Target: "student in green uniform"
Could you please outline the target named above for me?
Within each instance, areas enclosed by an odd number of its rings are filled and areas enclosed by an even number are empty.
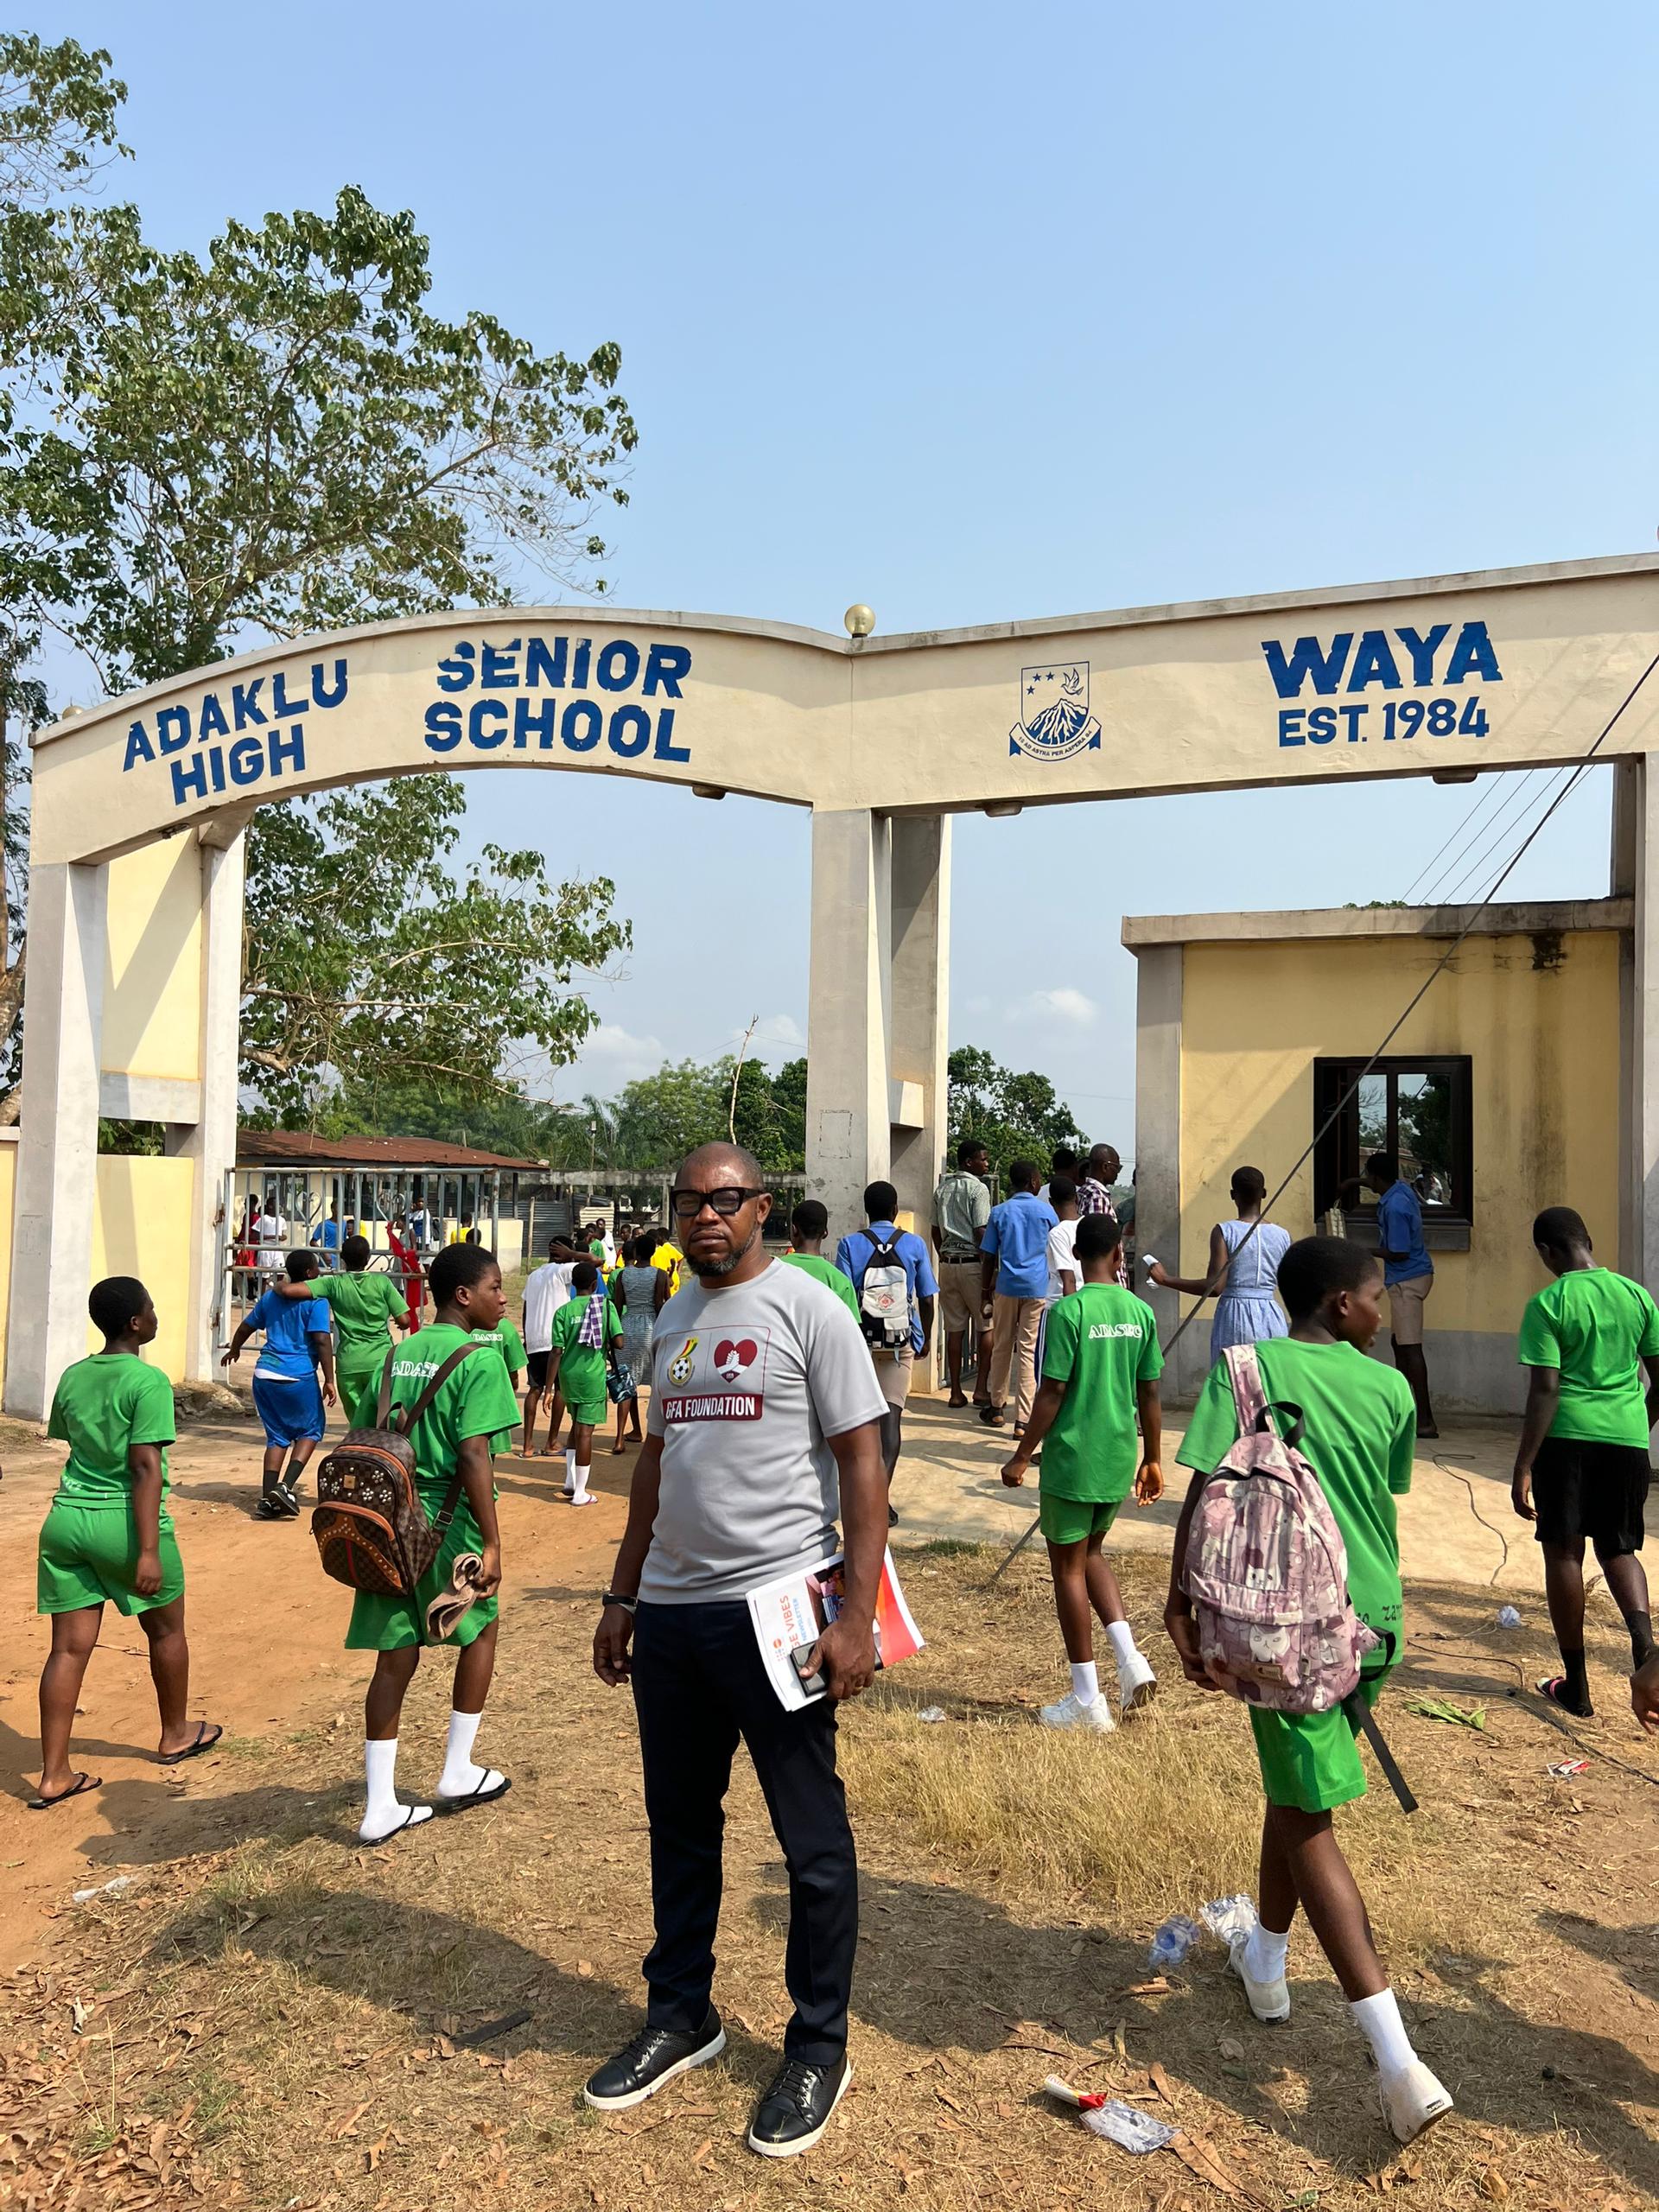
[[[527,1356],[521,1333],[512,1319],[505,1315],[496,1329],[477,1329],[472,1333],[498,1352],[505,1363],[515,1403],[515,1421],[512,1428],[493,1435],[490,1440],[493,1456],[512,1452],[518,1444],[518,1393],[525,1376]]]
[[[410,1327],[404,1287],[397,1276],[369,1269],[370,1245],[362,1235],[347,1236],[340,1248],[341,1271],[301,1282],[287,1281],[277,1287],[283,1295],[300,1300],[319,1297],[328,1302],[339,1341],[336,1357],[336,1384],[340,1402],[351,1413],[372,1380],[378,1387],[390,1346],[389,1323],[406,1332]]]
[[[479,1599],[463,1615],[448,1641],[459,1647],[445,1760],[435,1801],[444,1811],[461,1810],[499,1797],[510,1785],[503,1774],[474,1763],[472,1750],[493,1671],[502,1567],[492,1473],[492,1438],[512,1432],[518,1413],[504,1362],[486,1344],[459,1363],[412,1433],[420,1495],[435,1520],[458,1471],[463,1491],[438,1556],[417,1588],[415,1602],[359,1591],[355,1596],[345,1647],[378,1654],[365,1700],[366,1808],[359,1835],[375,1843],[431,1818],[433,1806],[401,1802],[394,1783],[404,1698],[419,1662],[426,1607],[451,1581],[453,1562],[463,1552],[480,1555]],[[501,1321],[506,1306],[494,1255],[479,1245],[451,1244],[433,1259],[429,1279],[436,1313],[432,1324],[410,1336],[394,1355],[391,1393],[392,1405],[412,1405],[446,1357]],[[351,1416],[358,1426],[372,1422],[376,1400],[366,1391]]]
[[[1382,1272],[1373,1255],[1344,1238],[1309,1237],[1292,1245],[1281,1263],[1276,1287],[1290,1321],[1289,1335],[1255,1347],[1268,1400],[1302,1409],[1301,1450],[1317,1474],[1346,1548],[1350,1595],[1358,1615],[1382,1640],[1365,1662],[1360,1690],[1372,1705],[1400,1652],[1402,1612],[1395,1498],[1409,1490],[1416,1437],[1412,1389],[1402,1372],[1365,1357],[1382,1325]],[[1334,1833],[1332,1811],[1366,1793],[1353,1716],[1343,1707],[1305,1715],[1252,1707],[1249,1713],[1267,1799],[1261,1851],[1257,1926],[1232,1942],[1230,1961],[1257,2019],[1281,2022],[1290,2015],[1286,1964],[1289,1930],[1300,1904],[1338,1978],[1377,2062],[1383,2115],[1397,2139],[1407,2143],[1452,2109],[1452,2097],[1413,2051],[1372,1936],[1364,1902]],[[1176,1457],[1195,1472],[1176,1533],[1166,1623],[1190,1682],[1216,1690],[1201,1663],[1192,1608],[1179,1580],[1192,1518],[1203,1485],[1237,1437],[1234,1395],[1224,1361],[1207,1379]]]
[[[1156,1689],[1155,1671],[1135,1643],[1116,1580],[1103,1553],[1103,1541],[1131,1489],[1140,1506],[1162,1497],[1160,1376],[1163,1367],[1154,1316],[1142,1300],[1117,1283],[1122,1229],[1114,1214],[1094,1214],[1078,1222],[1074,1254],[1083,1281],[1077,1291],[1049,1307],[1040,1382],[1029,1421],[1001,1477],[1010,1487],[1021,1485],[1040,1446],[1039,1523],[1046,1541],[1057,1608],[1071,1675],[1071,1691],[1039,1714],[1046,1726],[1109,1732],[1115,1725],[1109,1700],[1099,1690],[1090,1610],[1100,1618],[1114,1651],[1123,1716],[1149,1702]]]
[[[608,1400],[607,1383],[607,1347],[622,1338],[623,1325],[613,1303],[600,1288],[597,1266],[591,1260],[578,1262],[572,1272],[570,1300],[552,1315],[548,1387],[557,1389],[570,1409],[572,1439],[566,1450],[566,1481],[563,1493],[573,1505],[584,1506],[597,1502],[588,1490],[594,1427],[604,1424]]]
[[[1630,1636],[1634,1669],[1642,1669],[1654,1649],[1647,1580],[1638,1556],[1644,1540],[1644,1510],[1650,1479],[1649,1437],[1659,1414],[1659,1308],[1641,1284],[1598,1265],[1586,1225],[1575,1210],[1554,1206],[1538,1214],[1532,1227],[1535,1249],[1554,1281],[1530,1299],[1521,1325],[1517,1356],[1529,1372],[1529,1395],[1512,1478],[1515,1512],[1534,1523],[1543,1553],[1547,1600],[1566,1673],[1538,1683],[1541,1693],[1580,1718],[1592,1714],[1584,1647],[1583,1550],[1588,1536]]]
[[[792,1247],[783,1256],[785,1262],[801,1269],[834,1292],[862,1328],[861,1312],[858,1294],[847,1274],[823,1255],[823,1247],[830,1223],[826,1208],[821,1201],[807,1198],[797,1205],[791,1213]]]
[[[168,1486],[166,1447],[175,1438],[174,1393],[164,1374],[143,1363],[141,1350],[157,1335],[157,1318],[148,1292],[135,1278],[111,1278],[94,1286],[87,1303],[91,1318],[105,1338],[104,1351],[71,1364],[60,1379],[46,1433],[71,1446],[60,1485],[39,1535],[36,1610],[52,1618],[52,1647],[40,1684],[41,1773],[31,1809],[46,1809],[100,1786],[100,1777],[70,1767],[69,1744],[78,1700],[107,1602],[138,1621],[145,1635],[160,1715],[160,1762],[175,1765],[213,1746],[223,1733],[220,1726],[187,1719],[189,1659],[184,1624],[184,1575],[166,1498]]]

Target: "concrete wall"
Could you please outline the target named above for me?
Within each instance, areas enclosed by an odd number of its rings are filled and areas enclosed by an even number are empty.
[[[188,1306],[193,1249],[194,1163],[185,1158],[104,1155],[98,1159],[90,1284],[109,1275],[133,1275],[143,1281],[156,1304],[161,1329],[147,1358],[175,1382],[184,1380],[188,1370]],[[87,1320],[85,1325],[86,1351],[101,1350],[103,1339]]]
[[[1514,1357],[1514,1334],[1525,1300],[1542,1282],[1529,1236],[1532,1215],[1544,1204],[1569,1203],[1582,1211],[1609,1261],[1619,1255],[1619,1016],[1621,933],[1612,929],[1565,932],[1558,957],[1541,963],[1529,935],[1471,937],[1389,1048],[1389,1055],[1466,1054],[1472,1060],[1473,1221],[1468,1251],[1437,1250],[1427,1345],[1436,1396],[1449,1407],[1516,1410],[1524,1397]],[[1190,943],[1182,948],[1179,1052],[1179,1161],[1180,1273],[1202,1274],[1212,1224],[1232,1214],[1227,1181],[1235,1165],[1255,1164],[1274,1187],[1313,1135],[1313,1059],[1364,1055],[1446,948],[1433,937]],[[1313,1231],[1311,1161],[1274,1208],[1274,1217],[1296,1236]],[[1209,1308],[1182,1339],[1175,1389],[1190,1394],[1207,1362]],[[1149,1209],[1142,1245],[1154,1249]]]
[[[101,1071],[149,1079],[196,1084],[201,1074],[200,981],[203,925],[200,851],[193,838],[175,838],[149,846],[113,862],[109,868],[104,1020],[100,1064]]]

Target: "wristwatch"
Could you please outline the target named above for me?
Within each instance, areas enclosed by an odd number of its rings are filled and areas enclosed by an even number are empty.
[[[602,1596],[602,1607],[620,1606],[632,1616],[636,1612],[638,1602],[637,1597],[607,1590]]]

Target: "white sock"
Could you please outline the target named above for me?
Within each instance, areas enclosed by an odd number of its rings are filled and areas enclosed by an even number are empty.
[[[581,1502],[587,1495],[590,1466],[576,1461],[573,1452],[570,1462],[573,1477],[575,1502]]]
[[[1121,1673],[1137,1655],[1133,1633],[1126,1621],[1107,1624],[1106,1634],[1111,1644],[1117,1668]]]
[[[365,1744],[366,1800],[365,1817],[359,1829],[360,1840],[370,1842],[378,1841],[404,1825],[412,1825],[431,1818],[431,1808],[422,1806],[405,1808],[397,1797],[394,1781],[399,1739],[366,1739]],[[404,1818],[406,1811],[411,1815],[407,1823]]]
[[[445,1758],[438,1794],[450,1797],[464,1796],[474,1790],[486,1770],[475,1764],[471,1756],[481,1718],[480,1714],[451,1710]]]
[[[1351,2003],[1351,2012],[1370,2042],[1380,2074],[1395,2076],[1410,2067],[1416,2058],[1404,2028],[1393,1990],[1386,1989],[1378,1994]]]
[[[1249,1940],[1243,1959],[1244,1969],[1251,1980],[1260,1983],[1269,1983],[1284,1978],[1287,1962],[1289,1931],[1281,1933],[1268,1930],[1258,1922]]]
[[[1097,1668],[1095,1662],[1070,1663],[1072,1692],[1081,1703],[1092,1703],[1099,1695]]]
[[[564,1455],[566,1468],[565,1490],[573,1491],[576,1486],[576,1456],[574,1446],[567,1446]]]

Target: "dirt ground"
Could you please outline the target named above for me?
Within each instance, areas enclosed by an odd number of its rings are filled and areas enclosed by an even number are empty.
[[[782,1870],[753,1782],[741,1764],[732,1799],[718,1994],[732,2038],[727,2057],[633,2114],[601,2122],[577,2101],[583,2075],[638,2024],[647,1918],[645,1834],[630,1709],[587,1666],[594,1605],[621,1525],[629,1458],[596,1463],[601,1503],[580,1515],[552,1499],[552,1471],[504,1461],[499,1472],[507,1580],[500,1671],[479,1751],[514,1777],[500,1804],[371,1852],[356,1846],[364,1659],[340,1649],[346,1598],[320,1575],[305,1529],[251,1522],[257,1432],[228,1420],[188,1428],[175,1456],[175,1510],[189,1578],[195,1710],[227,1723],[225,1745],[181,1770],[159,1770],[142,1640],[115,1619],[89,1672],[78,1752],[106,1787],[51,1815],[23,1810],[42,1637],[24,1570],[57,1455],[8,1443],[0,1525],[16,1561],[0,1705],[0,2206],[250,2206],[264,2212],[461,2212],[461,2208],[897,2207],[1175,2212],[1218,2202],[1349,2208],[1402,2190],[1420,2204],[1613,2209],[1659,2202],[1659,1929],[1652,1923],[1659,1761],[1623,1705],[1618,1624],[1604,1599],[1592,1608],[1592,1675],[1601,1713],[1573,1739],[1522,1688],[1551,1656],[1529,1547],[1493,1592],[1473,1581],[1414,1581],[1408,1591],[1411,1650],[1383,1717],[1424,1809],[1408,1821],[1379,1785],[1344,1824],[1415,2039],[1457,2094],[1459,2113],[1402,2159],[1376,2118],[1374,2079],[1333,1983],[1305,1931],[1292,1944],[1294,2019],[1277,2031],[1251,2023],[1211,1942],[1160,1978],[1145,1955],[1160,1920],[1250,1883],[1255,1802],[1247,1729],[1235,1707],[1169,1682],[1150,1715],[1104,1740],[1053,1738],[1034,1727],[1034,1707],[1065,1683],[1045,1573],[1028,1554],[991,1586],[997,1551],[924,1544],[899,1556],[929,1648],[847,1715],[842,1745],[863,1869],[862,1938],[853,2016],[856,2086],[817,2154],[775,2169],[750,2157],[741,2139],[782,2031]],[[1088,2135],[1040,2094],[1049,2071],[1141,2103],[1183,2131],[1178,2147],[1137,2159]],[[448,1669],[424,1666],[405,1719],[404,1783],[435,1778]],[[1156,1662],[1160,1560],[1151,1548],[1126,1556],[1124,1588]],[[1425,1693],[1483,1716],[1476,1729],[1410,1711]],[[1523,1606],[1522,1632],[1495,1628],[1503,1595]],[[1558,1780],[1548,1764],[1582,1755],[1588,1770]],[[127,1881],[77,1904],[73,1890]]]

